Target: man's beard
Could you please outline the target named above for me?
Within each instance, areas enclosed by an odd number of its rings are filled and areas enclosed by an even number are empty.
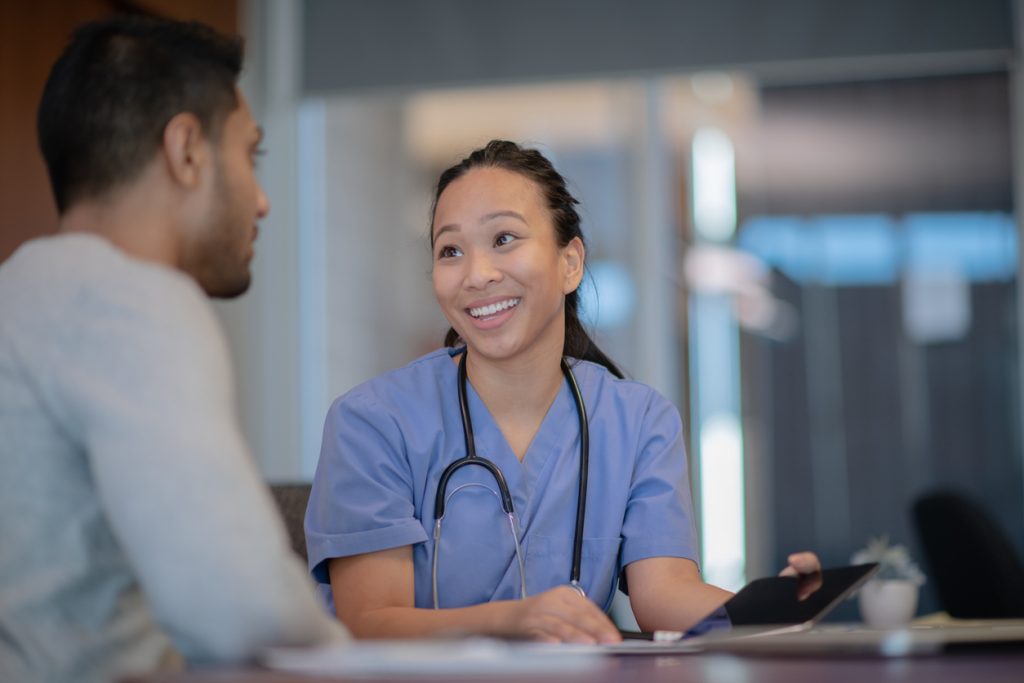
[[[231,202],[232,192],[225,179],[223,168],[217,167],[215,197],[219,198],[211,211],[210,221],[202,243],[198,246],[196,276],[198,283],[209,297],[229,299],[239,296],[247,291],[251,282],[251,273],[248,260],[244,254],[248,237],[237,234],[243,223],[243,219],[233,215]]]

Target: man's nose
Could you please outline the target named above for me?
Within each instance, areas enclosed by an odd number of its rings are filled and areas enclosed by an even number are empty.
[[[261,185],[260,187],[259,185],[257,202],[258,218],[262,219],[268,215],[270,210],[270,206],[269,199]]]

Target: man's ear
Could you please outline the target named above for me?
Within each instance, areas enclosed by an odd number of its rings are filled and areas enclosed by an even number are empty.
[[[585,248],[582,241],[579,237],[574,237],[566,246],[562,248],[562,256],[566,267],[565,274],[564,293],[568,294],[576,290],[579,286],[583,276],[585,259]]]
[[[202,172],[210,158],[211,152],[208,140],[204,134],[200,121],[194,114],[183,112],[174,116],[163,129],[162,150],[170,176],[178,183],[189,188],[197,187],[202,177]]]

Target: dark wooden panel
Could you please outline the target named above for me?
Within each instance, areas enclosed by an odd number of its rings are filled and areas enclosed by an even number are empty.
[[[57,223],[57,215],[41,155],[38,149],[35,119],[38,102],[50,68],[66,44],[69,34],[82,22],[103,16],[119,9],[142,11],[175,18],[201,20],[224,32],[237,33],[238,0],[207,2],[200,0],[148,0],[132,3],[101,0],[0,0],[0,150],[0,260],[8,257],[26,239],[55,231]]]

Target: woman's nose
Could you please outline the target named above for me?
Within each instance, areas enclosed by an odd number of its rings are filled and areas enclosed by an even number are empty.
[[[471,252],[468,265],[467,283],[471,288],[481,289],[494,282],[500,281],[502,276],[500,271],[490,254],[478,252]]]

